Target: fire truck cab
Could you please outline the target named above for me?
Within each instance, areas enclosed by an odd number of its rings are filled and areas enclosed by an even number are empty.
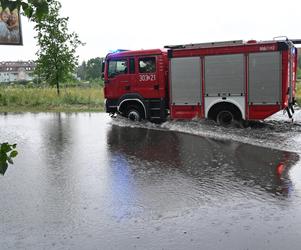
[[[104,92],[106,100],[106,113],[118,113],[133,120],[145,119],[155,122],[163,122],[169,114],[171,119],[192,119],[196,117],[212,119],[223,125],[227,126],[234,121],[253,120],[262,120],[281,110],[286,109],[289,115],[292,116],[295,99],[297,61],[297,50],[291,40],[273,41],[253,41],[244,42],[239,40],[234,41],[165,46],[165,49],[130,51],[120,51],[108,54],[105,59],[104,76],[105,87]]]
[[[167,78],[168,74],[167,69],[167,52],[164,50],[156,49],[154,50],[128,51],[119,51],[116,53],[111,53],[106,56],[104,72],[104,81],[105,85],[104,89],[106,111],[110,113],[115,113],[117,112],[133,120],[138,120],[145,119],[153,121],[157,121],[165,118],[168,101],[167,97]]]

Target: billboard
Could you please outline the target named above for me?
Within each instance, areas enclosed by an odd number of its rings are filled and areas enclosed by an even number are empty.
[[[1,5],[0,7],[0,45],[22,45],[22,36],[21,27],[20,14],[18,10],[17,9],[13,10],[9,10],[8,8],[4,9],[1,8]]]

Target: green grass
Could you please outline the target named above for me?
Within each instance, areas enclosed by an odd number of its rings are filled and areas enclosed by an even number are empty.
[[[62,87],[60,96],[57,95],[55,88],[45,87],[36,87],[14,86],[0,86],[0,112],[58,112],[103,111],[104,105],[103,89],[99,86],[87,87]]]

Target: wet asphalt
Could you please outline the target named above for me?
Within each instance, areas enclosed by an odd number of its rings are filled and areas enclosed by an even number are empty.
[[[300,154],[295,145],[292,151],[285,147],[269,147],[272,137],[276,144],[288,145],[284,140],[283,130],[279,131],[279,121],[269,123],[271,127],[238,130],[240,137],[250,136],[256,143],[231,138],[231,133],[226,140],[224,130],[211,128],[209,132],[219,134],[215,137],[189,133],[198,127],[194,124],[184,133],[176,130],[176,124],[162,125],[158,130],[150,124],[135,126],[126,121],[112,121],[105,113],[59,114],[50,113],[33,114],[0,115],[0,140],[18,144],[19,153],[14,165],[9,167],[4,176],[0,176],[0,249],[266,249],[300,249],[301,239],[301,183]],[[205,134],[207,125],[201,127]]]

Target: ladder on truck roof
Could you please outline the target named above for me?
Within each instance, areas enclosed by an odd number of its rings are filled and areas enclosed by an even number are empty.
[[[193,48],[198,48],[215,47],[229,46],[234,45],[240,45],[244,43],[243,40],[234,40],[232,41],[228,41],[214,42],[200,43],[192,44],[174,45],[170,45],[164,46],[164,48],[175,49],[183,49],[188,48],[186,49]]]

